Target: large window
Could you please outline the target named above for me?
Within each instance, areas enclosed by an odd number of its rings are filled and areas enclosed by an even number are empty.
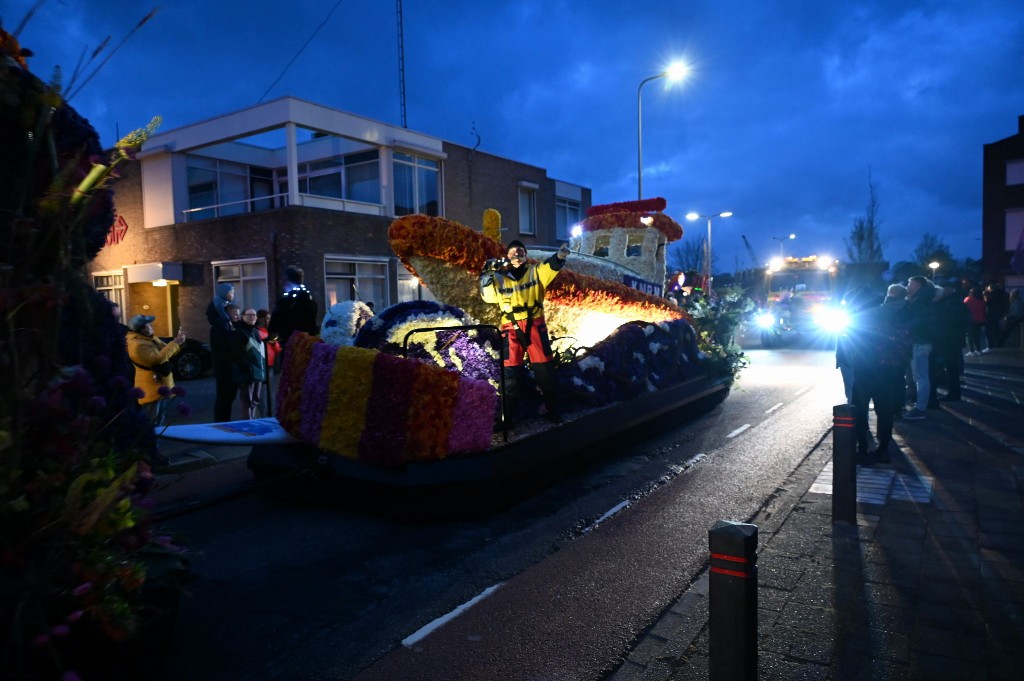
[[[260,201],[253,200],[270,195],[272,187],[272,172],[267,169],[197,156],[190,154],[187,158],[187,182],[189,205],[187,219],[192,220],[240,214],[271,207],[271,203],[267,198]]]
[[[1006,166],[1007,185],[1010,186],[1015,185],[1024,184],[1024,159],[1014,159],[1016,160],[1007,161]]]
[[[535,235],[537,226],[536,201],[537,186],[527,183],[520,183],[519,190],[519,230],[520,234],[529,235]]]
[[[393,155],[394,185],[394,208],[396,216],[400,216],[420,213],[432,216],[440,216],[439,193],[439,161],[423,158],[396,151]]]
[[[376,310],[380,311],[389,305],[388,284],[388,264],[386,259],[367,259],[347,258],[339,256],[327,256],[325,260],[325,287],[328,307],[339,302],[355,300],[374,304]]]
[[[298,184],[300,193],[374,204],[381,204],[380,182],[379,153],[376,149],[298,165]],[[287,193],[287,170],[282,168],[278,173],[278,191],[283,194]]]
[[[556,197],[556,238],[560,241],[564,241],[570,239],[570,231],[572,227],[580,221],[581,207],[580,202],[560,197]]]
[[[267,270],[266,259],[212,262],[214,287],[220,283],[232,283],[235,288],[234,303],[241,309],[249,308],[270,310],[268,297]]]

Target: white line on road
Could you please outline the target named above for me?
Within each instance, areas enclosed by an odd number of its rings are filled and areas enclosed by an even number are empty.
[[[752,426],[749,424],[745,424],[738,428],[727,435],[727,438],[732,438],[742,433]]]
[[[776,404],[765,412],[765,414],[770,414],[783,406],[784,403],[780,403],[782,402]]]
[[[799,396],[808,391],[811,389],[811,386],[808,386],[795,393],[795,396]]]
[[[610,518],[622,510],[630,505],[631,501],[627,499],[621,502],[607,511],[599,518],[583,530],[582,533],[586,534],[597,527],[602,522]]]
[[[411,647],[437,629],[460,615],[479,602],[488,597],[504,584],[502,582],[488,588],[474,598],[459,606],[449,613],[432,621],[409,636],[402,640],[402,645],[406,647]]]

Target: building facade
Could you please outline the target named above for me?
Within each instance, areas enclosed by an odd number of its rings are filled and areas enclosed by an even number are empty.
[[[119,167],[122,177],[114,187],[117,215],[106,246],[88,268],[96,289],[121,305],[125,320],[136,314],[155,315],[157,335],[172,336],[180,325],[190,337],[207,340],[209,327],[204,313],[218,283],[232,282],[239,306],[271,309],[283,286],[285,267],[299,264],[322,312],[334,303],[350,299],[374,303],[377,310],[402,301],[432,297],[393,255],[386,234],[393,218],[416,213],[447,217],[478,230],[487,207],[502,213],[504,240],[517,238],[530,245],[553,245],[568,238],[569,228],[583,217],[592,200],[589,188],[548,178],[544,169],[491,155],[423,134],[289,97],[151,136],[135,160]]]
[[[1007,289],[1024,287],[1024,114],[1018,117],[1018,130],[1016,134],[993,143],[984,145],[982,229],[982,260],[986,275],[992,282],[1002,282]],[[1014,254],[1020,252],[1015,260]]]

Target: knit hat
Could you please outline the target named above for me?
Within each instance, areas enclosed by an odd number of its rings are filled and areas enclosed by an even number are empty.
[[[222,299],[226,299],[227,295],[234,291],[234,285],[228,282],[222,282],[216,285],[216,290],[217,296]]]
[[[132,331],[141,332],[145,325],[151,323],[155,320],[155,316],[143,315],[135,315],[128,321],[128,326]]]
[[[513,240],[507,245],[506,252],[511,249],[519,247],[526,251],[527,249],[526,245],[522,242],[518,240]]]

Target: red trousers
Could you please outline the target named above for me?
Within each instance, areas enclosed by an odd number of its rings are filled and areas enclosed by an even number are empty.
[[[545,319],[541,317],[527,320],[517,320],[515,324],[507,322],[500,327],[503,335],[504,353],[504,367],[516,367],[524,365],[524,356],[528,356],[532,365],[552,361],[551,344],[548,336]]]

